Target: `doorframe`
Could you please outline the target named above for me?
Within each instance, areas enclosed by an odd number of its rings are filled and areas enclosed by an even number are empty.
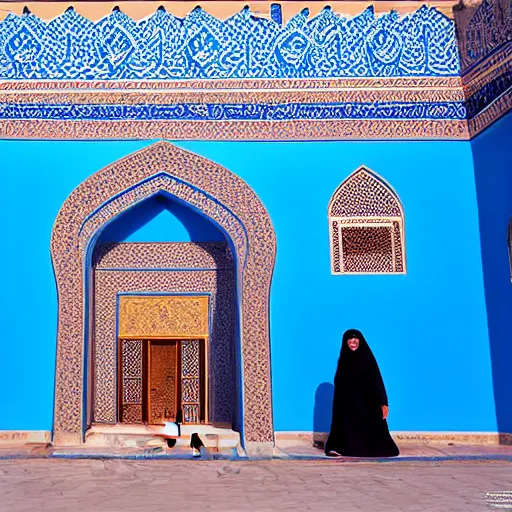
[[[200,402],[201,408],[204,409],[204,425],[210,424],[209,419],[209,336],[160,336],[156,337],[148,336],[124,336],[116,339],[117,375],[116,406],[117,424],[131,424],[122,420],[123,390],[122,347],[123,340],[141,340],[143,344],[142,347],[142,387],[143,391],[142,402],[143,418],[146,417],[148,421],[143,421],[142,424],[151,424],[149,420],[149,409],[150,404],[149,391],[150,379],[149,368],[150,362],[149,347],[151,341],[177,341],[177,348],[178,352],[177,356],[178,378],[177,392],[179,397],[178,404],[183,405],[181,400],[182,382],[182,341],[196,340],[202,342],[200,345],[200,392],[203,396],[203,403]],[[184,423],[182,424],[193,425],[202,423]]]
[[[205,424],[209,424],[209,399],[210,395],[209,384],[209,368],[210,364],[209,357],[209,343],[211,339],[213,314],[212,307],[212,292],[171,292],[159,291],[137,292],[124,291],[116,293],[116,316],[115,320],[116,332],[116,390],[115,394],[116,400],[116,423],[120,425],[122,416],[120,410],[122,398],[121,394],[122,388],[119,381],[122,377],[121,340],[126,339],[155,340],[203,340],[203,347],[204,353],[203,358],[204,370]],[[207,316],[207,333],[195,336],[188,335],[152,336],[139,335],[135,336],[120,336],[119,328],[120,324],[120,298],[124,296],[149,297],[161,296],[170,297],[206,297],[208,305]]]
[[[160,193],[168,194],[210,220],[223,231],[232,251],[236,269],[238,348],[239,352],[240,426],[242,445],[251,453],[272,453],[274,438],[270,360],[270,290],[276,254],[276,236],[269,214],[253,189],[236,174],[206,158],[180,148],[168,141],[155,142],[108,165],[90,176],[73,190],[60,209],[52,229],[50,249],[57,287],[58,305],[57,347],[54,402],[53,443],[58,446],[83,443],[87,424],[88,372],[87,366],[90,338],[88,330],[91,298],[89,275],[93,247],[102,231],[119,215],[141,201]],[[107,370],[116,371],[113,363]]]

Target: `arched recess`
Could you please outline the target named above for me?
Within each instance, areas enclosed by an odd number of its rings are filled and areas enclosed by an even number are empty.
[[[76,188],[64,203],[56,219],[52,233],[51,252],[58,290],[58,330],[54,417],[54,444],[77,444],[83,440],[85,411],[84,386],[84,362],[87,346],[87,265],[88,253],[102,229],[115,217],[134,205],[157,193],[167,193],[209,218],[226,234],[236,261],[237,295],[242,366],[243,394],[242,404],[243,438],[247,449],[271,447],[273,440],[272,402],[270,372],[269,316],[269,293],[275,258],[276,244],[273,226],[266,210],[252,189],[241,179],[226,169],[204,158],[179,148],[167,142],[158,142],[118,161],[95,173]]]
[[[331,198],[328,209],[331,257],[331,270],[333,274],[363,274],[406,273],[405,259],[404,218],[403,208],[398,196],[391,186],[373,171],[363,166],[355,171],[341,183]]]

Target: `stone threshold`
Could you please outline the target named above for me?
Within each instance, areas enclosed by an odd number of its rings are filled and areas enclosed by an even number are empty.
[[[51,447],[41,446],[16,450],[0,449],[0,460],[42,459],[73,460],[97,459],[102,460],[112,459],[119,460],[187,460],[201,462],[218,460],[238,462],[261,460],[288,461],[319,462],[347,465],[370,464],[434,463],[451,462],[512,462],[512,450],[507,450],[500,453],[479,453],[469,449],[462,453],[425,453],[420,446],[410,449],[396,458],[376,458],[326,457],[320,450],[310,453],[285,452],[276,448],[273,456],[265,457],[254,457],[240,456],[236,450],[213,453],[204,451],[200,457],[193,457],[190,451],[179,449],[161,451],[125,449],[121,450],[70,449],[55,449]]]
[[[85,443],[81,447],[98,449],[111,448],[139,448],[166,447],[166,440],[160,436],[164,427],[135,424],[115,424],[111,425],[101,424],[93,424],[85,435]],[[233,450],[241,451],[240,434],[230,428],[221,428],[211,425],[181,425],[180,430],[181,435],[176,440],[176,448],[188,449],[192,433],[197,433],[207,448],[214,452],[226,450]]]

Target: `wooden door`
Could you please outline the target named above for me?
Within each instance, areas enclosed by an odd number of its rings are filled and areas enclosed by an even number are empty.
[[[150,424],[160,424],[166,421],[175,421],[178,408],[178,383],[179,379],[178,356],[178,341],[150,341],[148,355],[148,418]]]

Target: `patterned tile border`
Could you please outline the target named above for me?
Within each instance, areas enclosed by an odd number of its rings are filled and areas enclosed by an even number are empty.
[[[116,83],[91,83],[88,89],[72,88],[72,83],[40,82],[0,83],[0,137],[10,139],[139,139],[143,138],[229,140],[449,139],[469,139],[508,111],[507,102],[501,97],[507,95],[512,86],[512,57],[502,48],[481,65],[459,79],[431,78],[419,79],[416,84],[409,78],[335,80],[251,81],[253,86],[280,84],[273,90],[241,87],[234,90],[228,81],[197,81],[189,89],[186,82],[160,85],[165,89],[145,89],[147,82],[127,82],[124,89],[115,88]],[[485,121],[471,121],[483,114]],[[282,89],[285,83],[294,89]]]
[[[466,120],[445,121],[441,120],[383,120],[379,121],[362,119],[358,120],[311,121],[305,120],[283,121],[70,121],[20,120],[0,121],[0,138],[11,139],[52,139],[65,140],[134,139],[207,140],[320,140],[405,139],[470,139]]]
[[[84,324],[86,269],[88,248],[108,222],[131,206],[158,192],[164,191],[180,199],[209,218],[223,229],[231,243],[236,265],[244,399],[244,438],[247,443],[259,443],[266,447],[273,442],[272,404],[271,397],[269,329],[269,292],[276,250],[275,234],[269,217],[263,205],[246,183],[224,168],[199,156],[180,149],[167,142],[159,142],[124,158],[94,174],[75,189],[63,205],[54,224],[51,243],[51,252],[57,283],[59,301],[54,430],[56,444],[81,442],[83,433],[84,379],[82,362],[86,343]]]
[[[129,269],[176,269],[191,268],[205,270],[213,270],[234,269],[234,262],[231,253],[225,243],[218,242],[198,243],[151,243],[142,242],[138,243],[105,243],[100,245],[95,252],[93,265],[96,270]]]
[[[310,105],[364,103],[431,103],[435,104],[464,101],[464,94],[462,88],[445,88],[441,89],[427,88],[415,91],[401,87],[364,90],[360,88],[340,88],[329,90],[312,90],[308,89],[296,90],[259,91],[237,90],[171,91],[167,90],[157,91],[75,91],[15,92],[0,91],[0,101],[2,105],[0,115],[5,116],[6,108],[11,105],[19,106],[30,105],[43,108],[53,105],[78,105],[127,106],[134,106],[196,105],[198,110],[205,109],[207,105],[256,105],[260,104],[268,106],[283,104],[299,104]]]
[[[469,126],[470,136],[474,137],[480,133],[507,113],[512,111],[512,87],[489,106],[482,112],[477,115],[469,121]]]
[[[223,20],[217,19],[199,6],[195,7],[181,20],[160,6],[151,16],[135,21],[116,7],[101,20],[91,21],[74,10],[73,5],[48,23],[26,10],[21,17],[11,13],[0,23],[0,77],[7,80],[46,79],[114,80],[137,79],[157,80],[247,78],[279,78],[399,76],[456,76],[459,72],[459,57],[454,22],[432,6],[422,5],[413,13],[401,16],[394,10],[376,17],[373,6],[368,6],[358,15],[348,17],[337,13],[328,5],[312,18],[308,8],[304,8],[287,22],[283,23],[281,6],[276,3],[270,9],[270,19],[259,17],[246,6],[239,12]]]
[[[327,6],[311,19],[307,8],[283,24],[282,5],[272,4],[263,18],[253,15],[247,6],[226,20],[218,19],[197,7],[180,20],[161,7],[149,17],[135,21],[116,8],[102,20],[90,21],[70,8],[49,23],[25,10],[22,16],[11,14],[0,24],[0,40],[6,65],[0,83],[0,137],[49,139],[160,138],[226,140],[394,139],[469,139],[510,110],[508,96],[512,87],[512,0],[483,0],[470,7],[455,6],[453,21],[432,7],[424,6],[401,18],[395,11],[376,17],[372,7],[353,17],[342,16]],[[166,43],[162,34],[174,34],[183,45]],[[249,42],[258,34],[256,47]]]
[[[234,121],[256,122],[261,121],[308,121],[315,120],[330,121],[351,120],[355,121],[371,119],[375,121],[411,119],[422,120],[465,120],[467,116],[467,109],[464,102],[397,102],[390,103],[370,102],[309,103],[292,103],[288,101],[276,104],[271,103],[243,104],[228,103],[224,104],[188,103],[165,105],[140,104],[134,105],[112,104],[31,104],[6,104],[1,107],[1,114],[4,120],[29,120],[40,118],[47,120],[68,121],[72,120],[87,121],[149,121],[154,122],[163,121],[172,122],[195,121],[211,122]],[[486,102],[487,94],[481,97]]]

